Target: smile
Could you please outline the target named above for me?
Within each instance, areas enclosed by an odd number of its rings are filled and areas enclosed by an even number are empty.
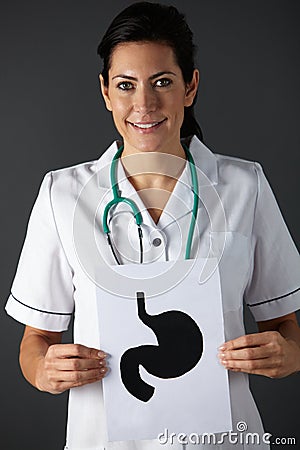
[[[129,122],[129,124],[138,129],[143,130],[147,130],[155,128],[157,128],[167,119],[163,119],[162,121],[139,123],[135,123]]]

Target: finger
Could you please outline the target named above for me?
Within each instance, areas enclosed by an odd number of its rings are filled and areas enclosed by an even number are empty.
[[[73,388],[78,387],[89,384],[94,383],[100,381],[106,376],[107,372],[105,373],[100,373],[95,377],[88,378],[81,380],[77,381],[67,382],[65,381],[60,383],[60,386],[64,391]]]
[[[221,361],[236,360],[243,360],[262,359],[267,358],[273,355],[273,350],[271,346],[267,345],[256,347],[249,347],[241,349],[232,350],[228,350],[219,353],[219,357]]]
[[[261,370],[269,370],[280,367],[281,363],[277,358],[264,358],[266,359],[243,360],[230,360],[222,362],[222,363],[226,369],[231,370],[240,371],[248,373],[257,373],[254,371]]]
[[[107,363],[106,359],[97,359],[75,358],[56,358],[53,362],[52,360],[51,368],[61,371],[76,371],[94,369],[98,369],[102,367],[106,367]]]
[[[102,368],[77,371],[61,371],[55,375],[59,377],[58,381],[61,382],[69,382],[73,384],[81,383],[85,384],[86,381],[92,379],[96,380],[100,378],[100,379],[104,377],[108,371],[108,367],[102,367]]]
[[[50,356],[60,358],[72,358],[72,357],[92,359],[101,359],[106,358],[107,354],[101,350],[84,346],[80,344],[57,344],[50,346],[48,351]]]
[[[225,342],[222,346],[218,347],[221,352],[228,350],[232,350],[241,348],[252,347],[268,344],[272,341],[278,340],[280,336],[279,332],[273,331],[268,331],[266,332],[256,333],[252,334],[244,335],[232,340]]]
[[[233,372],[242,372],[255,375],[260,375],[265,376],[271,378],[280,378],[286,375],[285,374],[285,373],[277,367],[273,367],[275,368],[264,368],[248,370],[238,369],[237,368],[227,369]]]
[[[81,386],[99,381],[100,381],[105,377],[108,372],[108,368],[105,372],[99,371],[94,372],[90,371],[86,372],[88,376],[84,377],[76,377],[78,378],[73,377],[73,379],[69,380],[58,380],[53,377],[51,381],[50,381],[46,390],[54,394],[58,394],[75,387]],[[68,371],[64,374],[69,373]]]

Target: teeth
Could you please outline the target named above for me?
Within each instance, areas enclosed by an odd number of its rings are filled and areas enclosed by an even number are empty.
[[[156,126],[159,122],[154,122],[156,123],[148,124],[140,124],[134,123],[134,126],[139,128],[146,129]]]

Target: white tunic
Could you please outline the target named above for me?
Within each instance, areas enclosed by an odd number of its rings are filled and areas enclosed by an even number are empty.
[[[203,173],[199,178],[200,199],[198,214],[198,225],[193,242],[191,257],[213,255],[221,258],[219,262],[226,341],[245,334],[243,322],[243,299],[248,305],[256,320],[261,321],[283,316],[300,308],[299,255],[281,215],[274,196],[259,164],[232,157],[214,154],[194,136],[189,146],[196,165]],[[101,217],[105,204],[112,198],[109,172],[111,161],[117,150],[116,141],[98,160],[51,172],[45,176],[31,214],[26,237],[6,311],[17,320],[33,327],[51,331],[62,331],[67,329],[71,316],[75,310],[74,329],[74,342],[101,349],[97,324],[96,291],[94,281],[95,263],[115,264],[102,229]],[[189,165],[184,169],[157,224],[152,219],[132,185],[126,178],[122,164],[118,162],[119,188],[123,197],[133,198],[143,214],[143,237],[146,262],[170,260],[184,257],[193,201]],[[138,450],[210,448],[212,446],[174,443],[163,445],[156,441],[107,442],[105,419],[101,382],[72,389],[70,393],[66,449],[71,450]],[[247,422],[248,432],[263,434],[260,418],[249,388],[247,374],[229,372],[233,422],[234,426],[240,421]],[[137,231],[130,208],[123,204],[116,207],[108,219],[115,243],[122,256],[122,263],[139,260]],[[231,449],[256,448],[256,446],[228,443],[225,437],[224,444],[213,448]],[[155,238],[161,238],[161,245],[152,245]],[[268,448],[267,444],[261,443],[260,448]]]

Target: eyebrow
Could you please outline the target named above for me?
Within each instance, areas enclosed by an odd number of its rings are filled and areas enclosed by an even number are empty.
[[[169,71],[163,71],[156,73],[150,76],[149,79],[152,80],[159,77],[163,75],[172,75],[176,76],[177,75],[173,72]],[[130,80],[137,81],[137,78],[124,74],[117,74],[119,75],[115,75],[112,79],[118,78],[122,78]]]

